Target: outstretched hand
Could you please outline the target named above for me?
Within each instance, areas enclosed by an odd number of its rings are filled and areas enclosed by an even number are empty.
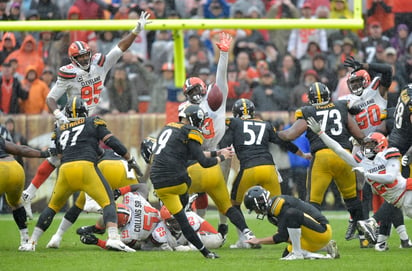
[[[344,66],[352,68],[354,72],[359,70],[363,68],[363,65],[352,56],[350,56],[344,60]]]
[[[310,129],[315,133],[319,135],[322,131],[323,132],[321,127],[321,123],[317,122],[313,117],[309,117],[307,120],[307,124]]]
[[[132,170],[133,169],[138,176],[141,177],[143,176],[143,172],[140,169],[134,157],[132,156],[130,160],[126,161],[128,162],[128,171]]]
[[[216,43],[217,47],[222,51],[227,52],[229,51],[232,40],[233,39],[231,35],[227,33],[223,32],[220,32],[219,35],[220,42]]]
[[[137,35],[139,33],[143,30],[145,29],[145,25],[148,24],[152,23],[152,21],[148,21],[149,17],[150,17],[150,13],[146,12],[147,11],[142,11],[138,22],[136,27],[132,30],[133,33]]]

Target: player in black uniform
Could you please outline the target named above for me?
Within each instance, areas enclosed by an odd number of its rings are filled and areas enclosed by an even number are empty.
[[[200,130],[206,115],[198,105],[189,105],[184,111],[184,117],[179,117],[180,121],[167,124],[161,131],[157,139],[156,146],[153,155],[150,174],[150,178],[156,193],[159,198],[170,212],[180,224],[184,236],[207,258],[213,259],[218,257],[215,253],[211,252],[205,247],[188,222],[183,206],[185,206],[188,200],[188,191],[191,184],[191,180],[187,171],[187,161],[191,159],[199,161],[202,167],[211,167],[228,158],[232,157],[233,153],[229,148],[221,150],[217,152],[203,152],[201,148],[203,137]]]
[[[21,249],[22,245],[26,244],[29,238],[27,226],[27,219],[25,210],[20,199],[24,187],[25,177],[25,173],[23,167],[9,154],[26,157],[45,158],[50,156],[49,151],[41,151],[33,149],[27,146],[14,144],[13,142],[4,138],[0,134],[0,195],[5,194],[5,199],[12,209],[13,217],[19,229],[21,240],[19,250]]]
[[[243,98],[236,101],[233,106],[232,111],[234,117],[226,119],[226,126],[228,127],[224,136],[220,143],[221,147],[231,146],[232,143],[240,163],[240,169],[232,186],[231,196],[232,204],[239,209],[246,191],[251,187],[256,185],[260,185],[270,192],[270,196],[281,195],[281,189],[277,170],[271,154],[269,151],[269,146],[270,142],[285,146],[285,148],[298,155],[307,158],[311,158],[310,153],[308,157],[303,154],[296,145],[289,141],[284,141],[280,139],[271,123],[255,118],[255,107],[252,101]]]
[[[329,89],[323,84],[319,82],[315,82],[309,87],[308,94],[311,105],[302,107],[296,111],[296,122],[288,129],[278,132],[279,137],[285,140],[293,140],[299,136],[305,131],[310,143],[311,152],[313,157],[309,170],[307,183],[309,194],[309,202],[320,210],[327,189],[333,178],[342,196],[347,208],[351,216],[355,223],[359,220],[366,219],[362,211],[362,205],[360,200],[357,196],[356,181],[355,174],[347,163],[326,146],[319,137],[308,128],[306,120],[310,117],[314,117],[316,120],[321,122],[325,132],[350,152],[352,148],[349,138],[352,134],[360,143],[365,136],[348,112],[346,101],[341,101],[331,102]],[[361,247],[367,246],[367,241],[360,232]]]
[[[281,195],[270,198],[269,192],[260,186],[254,186],[248,190],[244,197],[244,203],[249,212],[256,211],[258,219],[263,219],[267,214],[269,222],[277,226],[278,230],[275,235],[263,238],[254,238],[246,242],[256,244],[276,244],[284,242],[292,242],[284,252],[282,260],[292,260],[322,258],[339,258],[337,246],[335,241],[331,239],[332,235],[332,230],[326,217],[316,208],[310,204],[292,196],[286,195]],[[313,253],[324,248],[328,251],[328,255]]]
[[[116,208],[111,188],[96,165],[98,158],[101,153],[99,146],[99,141],[101,140],[128,161],[129,167],[137,167],[136,162],[122,143],[107,129],[105,121],[97,116],[91,117],[87,117],[88,111],[86,103],[78,97],[72,97],[66,105],[66,115],[71,122],[63,124],[56,128],[55,133],[56,148],[61,158],[61,165],[59,171],[58,178],[55,185],[52,196],[48,205],[41,214],[31,237],[28,243],[24,245],[22,251],[35,251],[35,246],[38,240],[41,236],[49,227],[55,215],[64,205],[69,197],[76,191],[84,191],[94,199],[103,209],[103,216],[108,232],[107,246],[112,249],[129,252],[134,252],[135,250],[128,247],[120,241],[117,224]]]

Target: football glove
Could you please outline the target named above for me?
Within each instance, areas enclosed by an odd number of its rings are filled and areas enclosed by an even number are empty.
[[[128,171],[132,170],[133,169],[138,176],[141,177],[143,176],[143,174],[136,162],[134,157],[132,156],[130,160],[126,161],[128,162]]]
[[[224,52],[228,52],[229,51],[232,40],[232,36],[227,33],[223,32],[220,32],[219,34],[220,42],[216,43],[217,47],[222,51]]]
[[[58,109],[55,109],[53,113],[55,117],[57,122],[58,122],[58,125],[63,125],[61,124],[69,123],[69,121],[67,117]]]
[[[145,29],[145,25],[148,24],[149,24],[153,21],[147,21],[150,16],[150,14],[148,12],[144,11],[142,11],[140,17],[140,18],[136,26],[132,31],[135,35],[138,35],[141,31]]]
[[[114,189],[113,192],[115,202],[121,195],[121,193],[119,189]]]
[[[309,117],[307,120],[307,126],[315,133],[319,135],[322,131],[323,132],[321,128],[321,123],[317,122],[313,117]]]
[[[362,167],[355,167],[351,170],[354,171],[358,172],[364,176],[365,176],[366,172],[367,173],[365,169]]]
[[[402,158],[401,162],[402,166],[407,166],[409,165],[411,161],[410,160],[410,156],[406,155],[405,154]]]
[[[353,69],[353,72],[360,70],[363,68],[363,65],[352,56],[350,56],[344,60],[344,65],[345,67],[349,67]]]
[[[81,234],[80,239],[83,244],[92,245],[96,245],[98,243],[98,239],[95,235],[91,234],[85,234],[87,235],[82,235]]]

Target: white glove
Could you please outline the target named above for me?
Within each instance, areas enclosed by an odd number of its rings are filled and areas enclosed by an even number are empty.
[[[177,245],[174,249],[175,251],[179,251],[184,252],[191,251],[191,248],[188,246],[179,245],[178,247]]]
[[[58,109],[55,109],[53,113],[59,125],[66,123],[69,123],[69,121],[67,117]]]
[[[145,29],[145,25],[148,24],[149,24],[153,21],[147,21],[150,16],[150,14],[148,12],[144,11],[142,11],[140,17],[139,22],[138,20],[137,26],[131,31],[136,35],[138,35],[141,31]]]
[[[356,171],[365,176],[366,172],[367,173],[365,169],[362,167],[355,167],[351,169],[353,170],[351,171]]]
[[[403,166],[408,166],[410,163],[410,157],[408,155],[404,155],[401,160],[402,167]]]
[[[308,126],[314,133],[319,134],[322,132],[323,132],[321,126],[321,124],[316,121],[313,117],[309,117],[307,120],[307,124]]]

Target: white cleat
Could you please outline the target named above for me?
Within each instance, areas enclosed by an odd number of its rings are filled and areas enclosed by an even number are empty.
[[[31,196],[26,192],[24,190],[21,197],[23,206],[26,212],[26,214],[27,218],[31,220],[33,219],[33,215],[31,205]]]
[[[46,247],[47,248],[56,248],[56,249],[60,247],[60,242],[61,244],[62,237],[56,234],[54,234],[51,239],[48,243]]]
[[[303,260],[304,258],[303,254],[299,253],[301,254],[294,253],[296,252],[292,252],[290,253],[286,256],[282,258],[279,259],[282,260]]]
[[[18,250],[24,252],[34,252],[35,250],[35,244],[31,242],[27,243],[26,243],[19,246]]]
[[[133,252],[137,251],[133,249],[124,244],[122,241],[115,239],[108,239],[106,243],[106,248],[110,250],[110,249],[113,250],[128,252]]]
[[[335,259],[340,258],[340,255],[338,249],[337,244],[335,240],[330,240],[327,246],[326,247],[327,252],[331,257],[331,258]]]

